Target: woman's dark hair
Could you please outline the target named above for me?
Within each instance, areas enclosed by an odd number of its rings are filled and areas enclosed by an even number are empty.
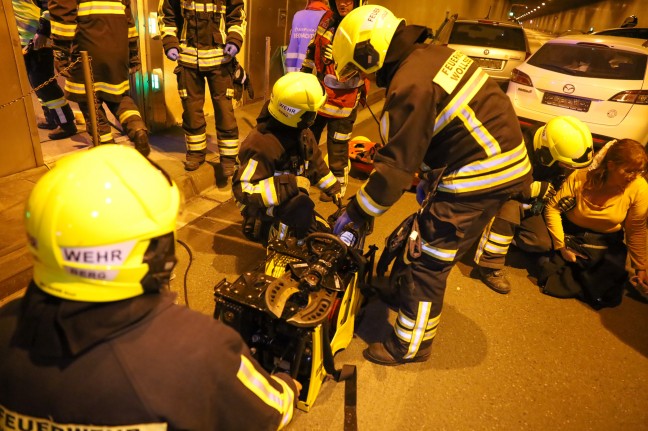
[[[588,172],[585,189],[591,190],[600,188],[605,183],[608,173],[608,162],[611,161],[615,164],[629,171],[645,171],[648,164],[648,154],[643,145],[636,141],[631,139],[620,139],[610,145],[599,164]]]

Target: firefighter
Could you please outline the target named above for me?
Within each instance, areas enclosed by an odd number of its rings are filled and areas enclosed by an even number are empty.
[[[532,127],[525,134],[525,140],[533,168],[533,180],[528,195],[531,200],[523,203],[518,200],[508,200],[482,234],[474,260],[477,264],[477,271],[480,278],[487,286],[496,292],[506,294],[510,292],[511,285],[503,270],[507,253],[511,242],[527,253],[548,253],[553,247],[542,213],[545,204],[560,187],[562,183],[571,171],[589,166],[593,159],[593,145],[591,133],[583,122],[572,116],[561,116],[553,118],[543,126]]]
[[[13,0],[12,2],[28,78],[32,88],[36,88],[54,77],[54,58],[50,36],[50,24],[46,1],[42,2],[38,0]],[[36,125],[42,129],[49,129],[48,137],[53,140],[64,139],[77,133],[73,111],[64,96],[63,91],[56,80],[54,80],[35,92],[42,107],[46,122],[40,122]]]
[[[132,148],[125,146],[105,145],[65,157],[37,182],[28,199],[25,216],[30,251],[34,258],[33,278],[24,296],[0,308],[0,407],[3,429],[28,429],[176,430],[281,429],[291,420],[298,390],[295,381],[285,374],[270,375],[254,360],[239,333],[222,323],[174,303],[175,295],[166,288],[176,260],[174,253],[176,219],[180,203],[180,191],[167,175]]]
[[[312,183],[333,198],[340,193],[340,186],[326,164],[312,133],[309,128],[326,98],[324,90],[315,76],[298,72],[291,72],[278,79],[274,85],[270,99],[263,107],[257,121],[257,125],[242,143],[240,157],[241,166],[233,178],[233,193],[244,218],[243,227],[245,235],[250,239],[265,241],[259,228],[259,220],[277,221],[273,236],[283,239],[289,236],[302,240],[314,225],[314,204],[308,193]]]
[[[414,174],[420,169],[429,186],[422,207],[412,219],[411,233],[405,239],[391,271],[391,278],[399,287],[399,312],[392,332],[384,342],[371,343],[363,353],[369,361],[384,365],[394,365],[428,360],[440,319],[447,276],[455,263],[475,241],[503,203],[513,195],[527,189],[531,181],[531,167],[518,121],[510,101],[495,82],[467,56],[448,47],[425,44],[430,29],[407,24],[382,6],[363,6],[350,12],[341,23],[333,40],[333,51],[338,79],[342,81],[375,72],[377,85],[386,88],[385,107],[380,120],[382,137],[387,144],[376,152],[374,171],[352,199],[334,226],[334,233],[339,234],[350,222],[358,229],[389,209],[411,185]]]
[[[301,71],[315,74],[325,87],[327,95],[327,100],[320,110],[314,124],[311,128],[318,143],[325,126],[327,130],[327,160],[331,170],[341,185],[341,195],[344,196],[348,181],[349,167],[348,144],[357,115],[357,106],[360,101],[364,102],[368,89],[369,81],[365,79],[357,79],[349,80],[343,83],[337,80],[335,76],[335,67],[332,55],[332,49],[333,37],[340,22],[349,12],[361,4],[361,0],[331,0],[329,4],[331,9],[325,12],[320,21],[315,35],[307,50],[305,59],[302,65]],[[321,200],[330,202],[330,197],[323,193]]]
[[[303,62],[305,58],[308,47],[316,31],[322,17],[329,8],[327,4],[318,0],[308,0],[306,8],[295,13],[293,17],[289,43],[285,53],[285,68],[286,72],[291,72],[300,71]]]
[[[192,172],[205,162],[207,143],[206,124],[203,110],[205,99],[205,80],[208,85],[215,114],[216,129],[221,169],[225,177],[231,177],[236,169],[239,146],[238,128],[233,108],[232,99],[234,94],[232,76],[235,71],[232,61],[241,48],[246,30],[246,15],[244,7],[244,0],[229,0],[214,2],[189,2],[177,0],[160,0],[158,16],[164,51],[168,59],[179,62],[174,72],[177,76],[178,90],[183,109],[183,125],[186,143],[186,156],[185,169]]]
[[[87,51],[91,59],[92,76],[97,104],[97,125],[100,144],[115,143],[111,130],[111,124],[102,105],[105,104],[122,126],[124,130],[139,152],[146,156],[150,153],[148,130],[134,101],[129,95],[129,73],[141,68],[137,43],[137,32],[131,11],[130,0],[108,0],[104,1],[82,0],[50,0],[49,3],[56,68],[60,71],[70,65],[72,61],[78,59],[80,51]],[[66,97],[70,100],[77,102],[86,120],[86,124],[90,124],[90,115],[85,88],[82,64],[79,62],[68,72],[65,87]]]

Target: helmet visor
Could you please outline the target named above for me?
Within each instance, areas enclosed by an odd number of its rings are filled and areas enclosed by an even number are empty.
[[[345,82],[360,74],[360,70],[354,63],[348,62],[338,73],[336,70],[337,77],[340,82]]]

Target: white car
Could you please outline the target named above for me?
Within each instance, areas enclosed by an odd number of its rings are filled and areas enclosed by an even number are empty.
[[[433,43],[443,45],[459,51],[470,57],[502,87],[505,92],[513,69],[531,55],[527,38],[523,29],[520,25],[509,22],[501,22],[490,20],[477,20],[457,19],[457,15],[453,15],[441,26]]]
[[[522,127],[543,123],[556,116],[569,115],[579,118],[589,126],[597,148],[611,139],[629,138],[648,145],[648,40],[602,35],[573,35],[550,40],[523,64],[513,70],[507,93],[512,102]]]

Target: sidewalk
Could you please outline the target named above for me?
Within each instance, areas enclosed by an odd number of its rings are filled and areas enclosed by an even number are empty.
[[[24,204],[36,181],[55,165],[57,160],[69,153],[91,147],[90,139],[86,133],[80,133],[70,138],[56,141],[47,140],[47,130],[39,130],[45,165],[37,168],[0,178],[0,225],[4,227],[0,232],[0,302],[26,286],[31,278],[32,264],[27,245],[24,229],[23,214]],[[152,151],[149,157],[169,173],[180,189],[186,203],[217,186],[222,196],[230,196],[231,184],[221,176],[213,116],[207,119],[208,149],[207,162],[196,171],[188,172],[184,170],[185,148],[184,135],[181,127],[177,126],[151,135],[150,139]],[[256,118],[264,102],[259,100],[236,109],[235,113],[238,123],[240,140],[244,139],[256,124]],[[384,92],[374,86],[368,97],[368,104],[377,105],[382,101]],[[356,124],[373,120],[368,109],[360,108]],[[117,139],[117,143],[131,145],[125,136]],[[380,107],[376,106],[371,109],[379,113]]]

